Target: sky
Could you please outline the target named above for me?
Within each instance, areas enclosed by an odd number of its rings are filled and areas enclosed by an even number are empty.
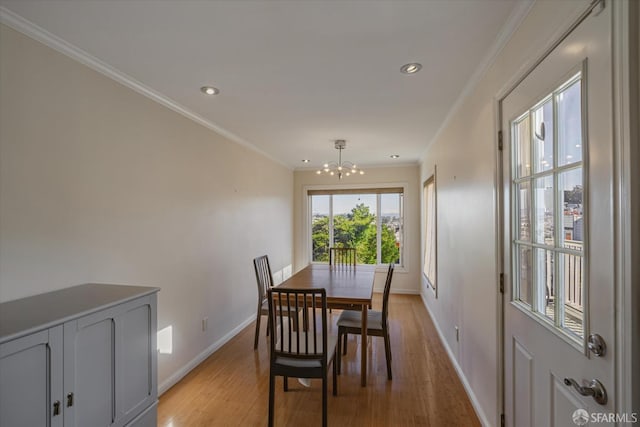
[[[361,195],[333,195],[333,201],[334,215],[348,213],[358,204],[363,203],[370,207],[370,211],[375,214],[376,212],[376,194],[363,194]],[[390,215],[392,214],[399,215],[399,194],[382,194],[381,209],[383,215]],[[328,215],[329,209],[329,202],[330,196],[327,195],[323,196],[312,196],[312,215],[323,214]]]

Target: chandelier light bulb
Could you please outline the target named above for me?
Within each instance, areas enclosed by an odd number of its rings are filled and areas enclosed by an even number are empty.
[[[334,148],[339,151],[339,155],[337,163],[334,161],[325,163],[322,169],[315,172],[318,174],[326,173],[332,176],[336,176],[336,174],[340,180],[344,176],[348,176],[365,173],[357,167],[357,165],[350,161],[342,161],[342,150],[346,148],[346,141],[341,139],[334,141]]]

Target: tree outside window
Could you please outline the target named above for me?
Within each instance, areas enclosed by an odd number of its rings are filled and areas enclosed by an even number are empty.
[[[321,194],[310,194],[311,202],[311,220],[312,262],[329,262],[329,247],[356,247],[357,264],[386,264],[390,263],[401,264],[402,232],[402,191],[393,193]]]

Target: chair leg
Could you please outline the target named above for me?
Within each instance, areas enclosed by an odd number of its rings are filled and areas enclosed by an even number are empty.
[[[334,355],[333,366],[333,395],[336,396],[337,396],[337,386],[338,388],[337,379],[337,374],[336,355]],[[337,356],[338,358],[339,356],[339,352]]]
[[[326,368],[325,366],[325,370],[322,383],[322,423],[323,427],[327,427],[327,375]]]
[[[259,338],[259,334],[261,318],[261,311],[259,306],[256,321],[256,326],[254,344],[254,350],[256,350],[258,346]]]
[[[337,373],[340,374],[341,370],[341,347],[342,347],[341,343],[342,335],[343,331],[339,328],[338,335],[337,348],[335,358],[338,360],[334,360],[334,364],[337,364]]]
[[[388,332],[387,330],[384,337],[385,345],[386,358],[387,366],[387,370],[388,380],[392,380],[391,361],[391,354],[390,341]]]
[[[275,377],[270,372],[269,387],[269,418],[268,423],[269,427],[273,427],[274,423],[274,405],[275,383]]]
[[[343,336],[343,355],[346,355],[347,351],[347,346],[348,334],[346,331]]]

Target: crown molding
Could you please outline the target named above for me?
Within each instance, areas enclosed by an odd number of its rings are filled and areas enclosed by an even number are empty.
[[[258,153],[292,171],[292,168],[280,160],[265,152],[254,145],[185,107],[177,102],[121,71],[104,62],[72,44],[20,16],[3,6],[0,6],[0,23],[5,25],[45,45],[125,86],[167,108],[209,129],[231,141]]]
[[[430,145],[439,138],[441,134],[448,125],[468,97],[484,77],[514,33],[524,20],[533,6],[536,0],[523,0],[516,2],[516,5],[495,40],[490,50],[468,80],[460,94],[452,106],[447,115],[431,140],[429,141],[420,158],[423,159]]]

